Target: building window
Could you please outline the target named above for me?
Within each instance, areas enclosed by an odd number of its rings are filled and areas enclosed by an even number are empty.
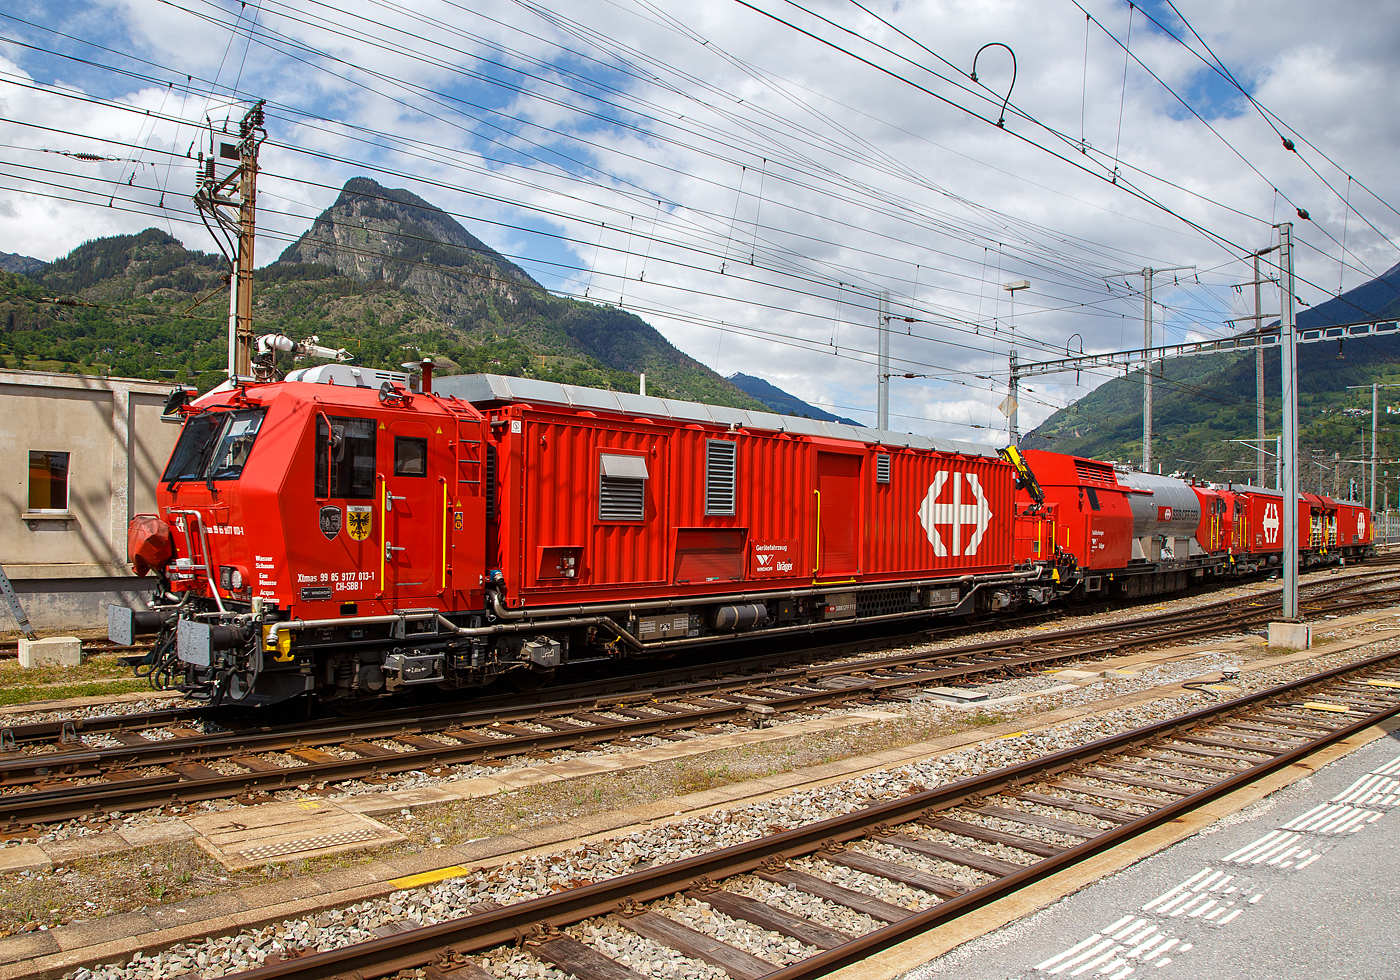
[[[644,457],[601,454],[600,460],[599,505],[599,520],[605,522],[627,522],[643,520],[645,515],[645,483],[649,476]]]
[[[29,478],[28,511],[33,512],[63,513],[68,511],[68,496],[69,452],[29,451]]]

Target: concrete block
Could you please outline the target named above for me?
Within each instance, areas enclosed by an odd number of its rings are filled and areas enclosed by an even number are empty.
[[[938,687],[928,690],[928,694],[942,700],[960,704],[975,702],[986,701],[989,696],[985,691],[964,688]]]
[[[1302,650],[1312,648],[1312,625],[1307,623],[1271,622],[1268,625],[1268,646]]]
[[[1096,672],[1068,669],[1064,669],[1049,672],[1049,676],[1072,682],[1096,680],[1101,676],[1101,672]]]
[[[21,667],[27,668],[41,666],[76,666],[81,664],[83,659],[81,640],[77,637],[59,636],[32,640],[20,638],[18,648],[18,658]]]
[[[49,870],[53,865],[51,858],[38,844],[22,844],[14,847],[0,848],[0,871],[11,872]]]

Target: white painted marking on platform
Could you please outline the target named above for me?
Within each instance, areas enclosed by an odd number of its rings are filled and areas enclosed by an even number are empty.
[[[1126,916],[1114,925],[1116,926],[1122,923],[1128,923],[1124,928],[1112,933],[1111,937],[1116,941],[1124,941],[1127,936],[1138,930],[1146,923],[1145,919],[1138,918],[1136,919],[1131,916]],[[1107,934],[1115,927],[1111,926],[1103,932]]]
[[[1400,757],[1397,758],[1386,764],[1373,770],[1373,772],[1384,775],[1388,775],[1396,773],[1400,773]]]
[[[1108,926],[1100,930],[1101,934],[1111,936],[1115,939],[1120,938],[1116,936],[1111,935],[1125,925],[1133,921],[1133,915],[1126,915]]]
[[[1284,831],[1274,830],[1226,856],[1222,860],[1226,862],[1241,861],[1247,860],[1246,855],[1252,856],[1257,849],[1266,847],[1273,841],[1282,835]]]
[[[1087,947],[1101,940],[1102,936],[1096,933],[1087,939],[1063,952],[1034,966],[1034,970],[1047,970],[1063,959],[1075,955]]]
[[[1105,962],[1112,959],[1116,959],[1116,954],[1123,947],[1111,944],[1108,950],[1083,963],[1070,973],[1070,976],[1078,976],[1092,969],[1096,969]]]
[[[1076,966],[1086,960],[1098,956],[1106,949],[1112,948],[1114,944],[1112,940],[1103,940],[1086,951],[1082,952],[1048,971],[1052,974],[1058,974]],[[1096,935],[1097,940],[1103,938]]]
[[[1142,958],[1144,962],[1150,961],[1162,953],[1166,952],[1179,944],[1179,939],[1172,938],[1143,957]]]

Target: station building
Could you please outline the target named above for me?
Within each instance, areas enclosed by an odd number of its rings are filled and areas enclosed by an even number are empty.
[[[155,485],[179,433],[179,425],[161,421],[163,405],[174,383],[20,370],[0,370],[0,560],[34,628],[43,631],[103,626],[106,622],[106,606],[113,602],[140,606],[152,581],[135,577],[127,560],[127,526],[134,514],[156,512]],[[15,628],[7,605],[0,603],[0,630]]]

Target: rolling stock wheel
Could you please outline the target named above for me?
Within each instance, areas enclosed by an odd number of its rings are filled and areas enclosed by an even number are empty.
[[[241,702],[252,692],[255,680],[255,676],[251,672],[243,671],[231,672],[228,678],[226,692],[226,699],[233,702]]]
[[[554,669],[543,670],[517,669],[508,673],[506,679],[516,690],[525,693],[537,691],[548,685],[554,679]]]

